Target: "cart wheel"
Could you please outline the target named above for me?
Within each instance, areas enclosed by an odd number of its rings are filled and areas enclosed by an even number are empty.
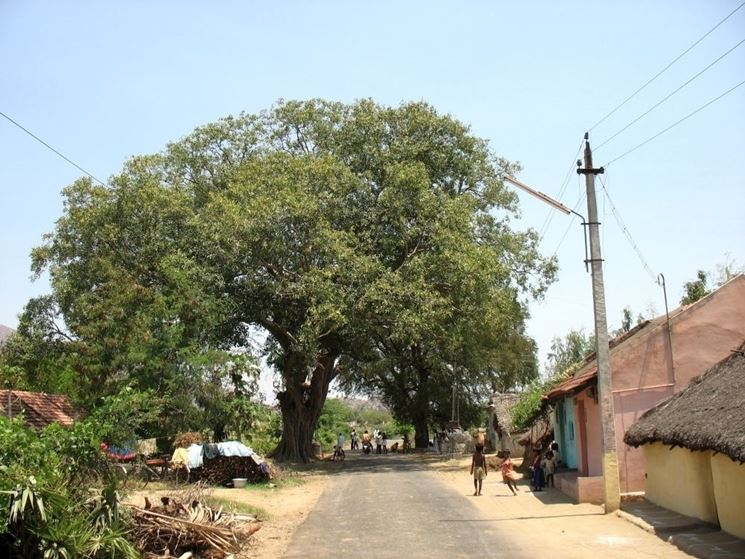
[[[126,488],[128,484],[128,474],[127,470],[123,465],[119,464],[113,464],[109,466],[108,475],[112,477],[117,480],[117,485],[121,488]]]
[[[189,470],[185,468],[176,468],[174,471],[174,479],[176,485],[188,483],[189,479]]]
[[[140,490],[145,488],[149,482],[151,475],[148,467],[141,463],[134,463],[127,477],[127,487],[134,490]]]

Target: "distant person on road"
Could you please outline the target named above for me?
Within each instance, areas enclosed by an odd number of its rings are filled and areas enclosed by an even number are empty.
[[[411,446],[409,437],[408,433],[404,433],[403,438],[403,452],[406,453],[410,451],[411,450]]]
[[[386,432],[381,433],[382,447],[383,454],[387,454],[388,452],[388,441],[389,443],[388,437]]]
[[[471,475],[473,475],[474,489],[474,496],[482,496],[482,485],[483,481],[487,475],[487,467],[486,458],[483,452],[483,444],[477,444],[472,459],[470,471]]]
[[[559,444],[554,441],[551,445],[551,452],[553,453],[554,457],[555,469],[559,468],[561,464],[561,455],[559,451]]]
[[[362,449],[365,454],[369,454],[372,449],[371,437],[367,430],[365,430],[362,436]]]
[[[540,448],[536,448],[534,451],[534,455],[532,463],[532,482],[531,484],[534,491],[538,492],[543,491],[545,482],[544,471],[542,463],[542,454]]]
[[[505,456],[500,466],[504,483],[508,485],[513,494],[516,495],[518,490],[516,483],[517,476],[513,469],[513,464],[511,460],[510,451],[506,449]]]
[[[553,452],[549,450],[545,455],[542,464],[545,474],[546,483],[546,487],[555,487],[554,480],[554,475],[556,464],[554,458]]]
[[[340,432],[337,437],[337,444],[335,447],[334,453],[332,457],[332,461],[340,460],[344,460],[345,456],[343,447],[345,440],[344,434]]]
[[[358,437],[356,431],[356,429],[353,429],[350,436],[350,450],[354,450],[358,448]]]

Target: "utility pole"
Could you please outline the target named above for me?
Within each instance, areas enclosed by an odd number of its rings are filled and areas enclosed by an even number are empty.
[[[602,450],[602,462],[605,512],[610,513],[620,508],[620,490],[614,421],[614,413],[607,320],[604,290],[598,216],[594,182],[596,174],[604,174],[604,168],[593,169],[591,149],[589,143],[589,134],[585,133],[584,168],[578,168],[576,173],[585,175],[588,210],[588,220],[590,244],[590,261],[592,274],[596,351],[598,392],[601,420]],[[578,167],[582,164],[578,160]]]

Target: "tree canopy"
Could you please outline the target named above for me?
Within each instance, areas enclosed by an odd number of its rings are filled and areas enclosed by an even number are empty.
[[[74,368],[90,394],[110,393],[125,384],[169,394],[190,394],[189,385],[231,387],[232,393],[241,394],[256,367],[240,360],[247,355],[252,327],[268,332],[264,351],[284,381],[278,397],[283,419],[283,435],[277,451],[280,458],[308,459],[314,430],[331,382],[342,372],[350,386],[374,386],[402,415],[406,404],[417,392],[422,409],[442,406],[444,396],[437,391],[458,376],[462,393],[473,399],[490,386],[525,382],[535,374],[534,343],[524,334],[527,298],[540,296],[555,274],[555,261],[540,256],[535,232],[512,231],[509,220],[517,211],[517,197],[503,186],[501,178],[518,167],[496,156],[461,123],[421,102],[385,108],[366,99],[349,105],[315,100],[282,102],[258,115],[243,114],[203,126],[158,154],[133,158],[104,187],[82,178],[64,190],[64,212],[55,229],[33,253],[34,272],[49,271],[53,292],[48,303],[58,309],[75,350]]]

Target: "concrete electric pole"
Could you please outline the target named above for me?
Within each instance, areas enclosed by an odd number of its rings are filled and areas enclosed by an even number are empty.
[[[603,168],[596,169],[592,168],[592,154],[589,144],[589,134],[585,133],[584,168],[578,168],[577,172],[586,176],[586,187],[588,206],[588,219],[545,194],[530,187],[510,176],[504,176],[506,180],[565,214],[573,213],[583,219],[582,225],[589,227],[590,247],[589,259],[587,253],[587,239],[585,238],[586,263],[591,263],[595,328],[598,394],[601,419],[602,451],[603,455],[602,464],[605,513],[616,511],[620,506],[620,490],[615,432],[609,346],[600,243],[594,180],[595,175],[605,173]],[[578,160],[578,167],[583,163]]]
[[[594,183],[595,175],[605,173],[603,168],[594,169],[592,165],[592,154],[589,143],[589,134],[585,133],[584,168],[578,168],[576,173],[585,175],[588,210],[588,220],[590,244],[590,261],[592,274],[596,351],[598,395],[601,415],[602,457],[605,513],[616,511],[620,506],[620,490],[614,419],[614,407],[611,377],[610,357],[605,300],[597,207]]]

